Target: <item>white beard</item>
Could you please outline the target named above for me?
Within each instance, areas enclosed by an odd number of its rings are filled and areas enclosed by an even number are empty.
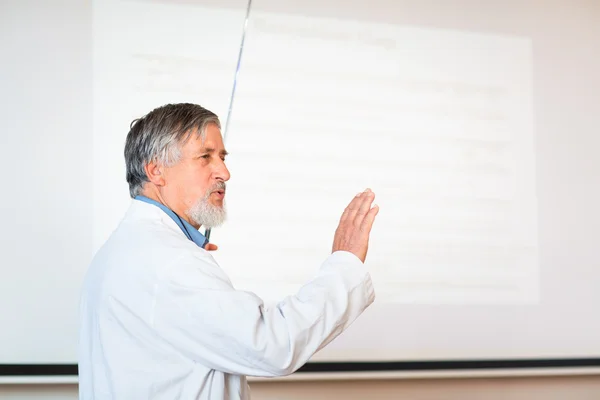
[[[187,213],[190,219],[191,219],[197,224],[209,229],[222,225],[226,219],[226,214],[225,203],[223,203],[223,207],[215,206],[209,202],[209,197],[214,190],[225,189],[225,184],[223,184],[210,188],[204,198],[200,199],[189,209]]]

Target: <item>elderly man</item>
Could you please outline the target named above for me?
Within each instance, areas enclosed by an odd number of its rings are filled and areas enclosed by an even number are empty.
[[[79,382],[81,399],[246,399],[250,397],[246,376],[281,376],[293,373],[352,323],[375,299],[370,277],[364,265],[370,231],[379,208],[372,206],[374,195],[370,190],[357,194],[344,211],[333,239],[332,253],[323,263],[318,274],[295,294],[284,299],[275,307],[267,308],[256,294],[237,290],[207,250],[217,250],[198,230],[200,226],[215,227],[225,220],[224,200],[229,173],[225,163],[227,153],[222,140],[218,116],[200,106],[192,104],[171,104],[156,109],[132,124],[125,146],[126,169],[132,203],[122,221],[92,261],[85,279],[80,308]]]

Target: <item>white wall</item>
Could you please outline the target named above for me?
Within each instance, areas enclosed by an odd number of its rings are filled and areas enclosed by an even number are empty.
[[[573,376],[569,377],[468,379],[395,380],[357,381],[282,382],[254,383],[252,387],[253,399],[329,399],[333,398],[352,399],[437,399],[452,400],[456,399],[511,400],[542,398],[546,400],[562,399],[581,400],[600,398],[600,376]],[[508,20],[512,20],[516,32],[527,33],[542,26],[548,32],[552,32],[557,43],[570,42],[570,46],[564,57],[571,60],[583,59],[600,49],[600,2],[593,0],[569,0],[491,1],[457,0],[453,1],[433,0],[417,1],[393,1],[396,7],[406,7],[414,17],[413,23],[433,24],[448,28],[469,26],[472,30],[493,31]],[[577,63],[566,62],[562,66],[558,65],[554,75],[564,83],[565,108],[573,115],[590,118],[584,110],[593,110],[589,104],[582,107],[576,102],[586,100],[578,98],[571,84],[574,80],[581,87],[589,80],[589,93],[593,92],[593,85],[598,85],[597,69],[594,75],[580,77]],[[0,385],[0,399],[47,399],[64,400],[77,398],[76,385]],[[596,48],[577,47],[577,39],[581,34],[596,38]],[[327,8],[329,15],[343,14],[344,10],[323,2],[312,1],[313,6],[317,4]],[[386,18],[385,7],[373,7],[371,18]],[[547,175],[547,179],[573,179],[574,184],[584,184],[575,177]],[[565,109],[558,106],[544,109],[549,113],[559,114]],[[581,120],[572,120],[573,134],[577,133]],[[568,216],[578,210],[565,210],[564,223],[568,227]],[[430,17],[432,7],[439,10],[434,22]],[[590,173],[599,168],[598,163],[588,165]],[[535,49],[545,55],[551,49]],[[590,142],[589,151],[596,153],[598,149],[593,147]],[[580,254],[576,253],[571,255],[575,263]],[[560,197],[567,197],[569,193],[556,193]],[[535,21],[536,26],[527,25],[531,21]],[[0,346],[9,346],[9,343],[0,343]],[[422,15],[421,22],[415,16]],[[587,73],[594,72],[588,68]],[[585,199],[591,203],[593,199]]]

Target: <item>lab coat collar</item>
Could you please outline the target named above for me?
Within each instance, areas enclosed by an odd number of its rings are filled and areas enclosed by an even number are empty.
[[[144,196],[139,195],[135,197],[135,200],[151,204],[156,206],[165,212],[179,227],[186,237],[200,247],[204,248],[208,242],[205,236],[202,234],[189,223],[184,219],[180,217],[174,212],[170,209],[164,205],[152,199],[148,198]]]

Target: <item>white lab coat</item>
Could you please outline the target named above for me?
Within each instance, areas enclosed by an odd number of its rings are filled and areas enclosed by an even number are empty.
[[[365,267],[357,257],[347,252],[336,252],[326,259],[317,276],[294,295],[286,298],[273,308],[266,308],[262,300],[252,293],[236,290],[210,253],[188,240],[173,220],[163,211],[154,205],[134,200],[122,222],[93,259],[85,279],[80,308],[79,387],[81,400],[100,399],[146,400],[151,399],[250,399],[246,376],[274,377],[290,374],[306,363],[313,354],[336,337],[358,317],[375,299],[370,277]]]

